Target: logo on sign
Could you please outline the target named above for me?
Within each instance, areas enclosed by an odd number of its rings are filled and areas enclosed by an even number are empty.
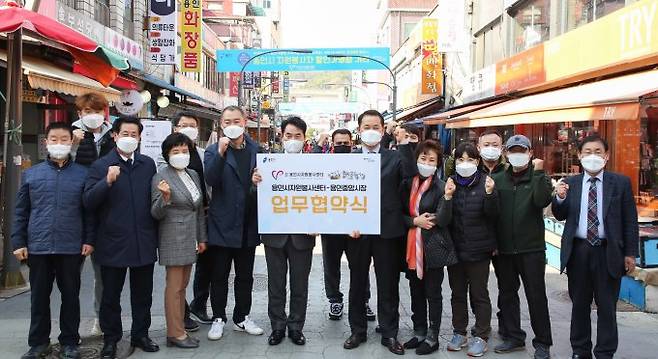
[[[238,55],[238,60],[240,64],[244,66],[251,58],[248,53],[242,52],[244,53],[240,53],[239,57]]]
[[[175,10],[175,4],[174,0],[155,0],[151,2],[151,8],[152,12],[158,15],[162,15],[162,16],[171,14],[176,11]]]
[[[275,170],[273,171],[272,172],[272,177],[276,180],[278,180],[278,178],[284,175],[284,171],[280,170]]]

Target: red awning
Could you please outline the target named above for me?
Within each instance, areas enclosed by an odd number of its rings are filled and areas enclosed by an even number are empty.
[[[118,76],[108,85],[118,89],[125,90],[138,90],[139,88],[136,82],[122,76]],[[73,65],[73,72],[78,73],[85,76],[90,78],[94,78],[94,74],[86,67],[75,63]]]

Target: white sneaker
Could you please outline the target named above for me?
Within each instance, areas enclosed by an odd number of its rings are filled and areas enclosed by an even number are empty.
[[[259,327],[247,316],[245,316],[245,320],[241,323],[238,324],[234,324],[234,330],[237,331],[241,332],[245,332],[252,335],[261,335],[264,333],[263,329]]]
[[[100,327],[99,320],[98,318],[95,318],[91,329],[90,332],[90,336],[94,337],[98,337],[103,335],[103,333]]]
[[[207,336],[209,340],[218,340],[222,338],[225,324],[221,318],[218,318],[213,321],[211,329],[209,331]]]

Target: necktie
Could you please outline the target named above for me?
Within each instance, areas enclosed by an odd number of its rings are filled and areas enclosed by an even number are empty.
[[[588,196],[588,202],[587,225],[587,239],[589,243],[593,246],[598,246],[602,243],[598,235],[598,231],[599,221],[597,213],[597,187],[596,183],[599,178],[593,177],[589,179],[590,185]]]

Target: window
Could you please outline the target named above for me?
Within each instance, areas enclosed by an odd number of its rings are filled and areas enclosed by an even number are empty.
[[[134,39],[134,13],[133,0],[125,0],[123,24],[123,32],[125,36],[129,38]]]
[[[478,70],[484,67],[492,64],[500,60],[504,57],[503,45],[501,31],[501,24],[500,20],[495,20],[497,21],[476,34],[474,66],[474,70]]]
[[[401,42],[403,42],[410,37],[411,34],[416,26],[417,23],[405,23],[403,26],[403,36],[401,40]]]
[[[566,19],[566,24],[564,24],[564,32],[569,31],[600,18],[608,14],[624,7],[626,0],[565,0],[564,8]]]
[[[208,4],[208,10],[223,12],[224,10],[224,6],[223,1],[209,1]]]
[[[271,7],[271,0],[263,0],[263,8],[268,9],[272,8]]]
[[[513,32],[513,38],[512,49],[514,54],[524,51],[549,39],[550,31],[550,0],[527,0],[522,2],[511,11]]]
[[[110,17],[109,4],[109,0],[94,0],[94,20],[102,24],[107,27],[110,27]]]

